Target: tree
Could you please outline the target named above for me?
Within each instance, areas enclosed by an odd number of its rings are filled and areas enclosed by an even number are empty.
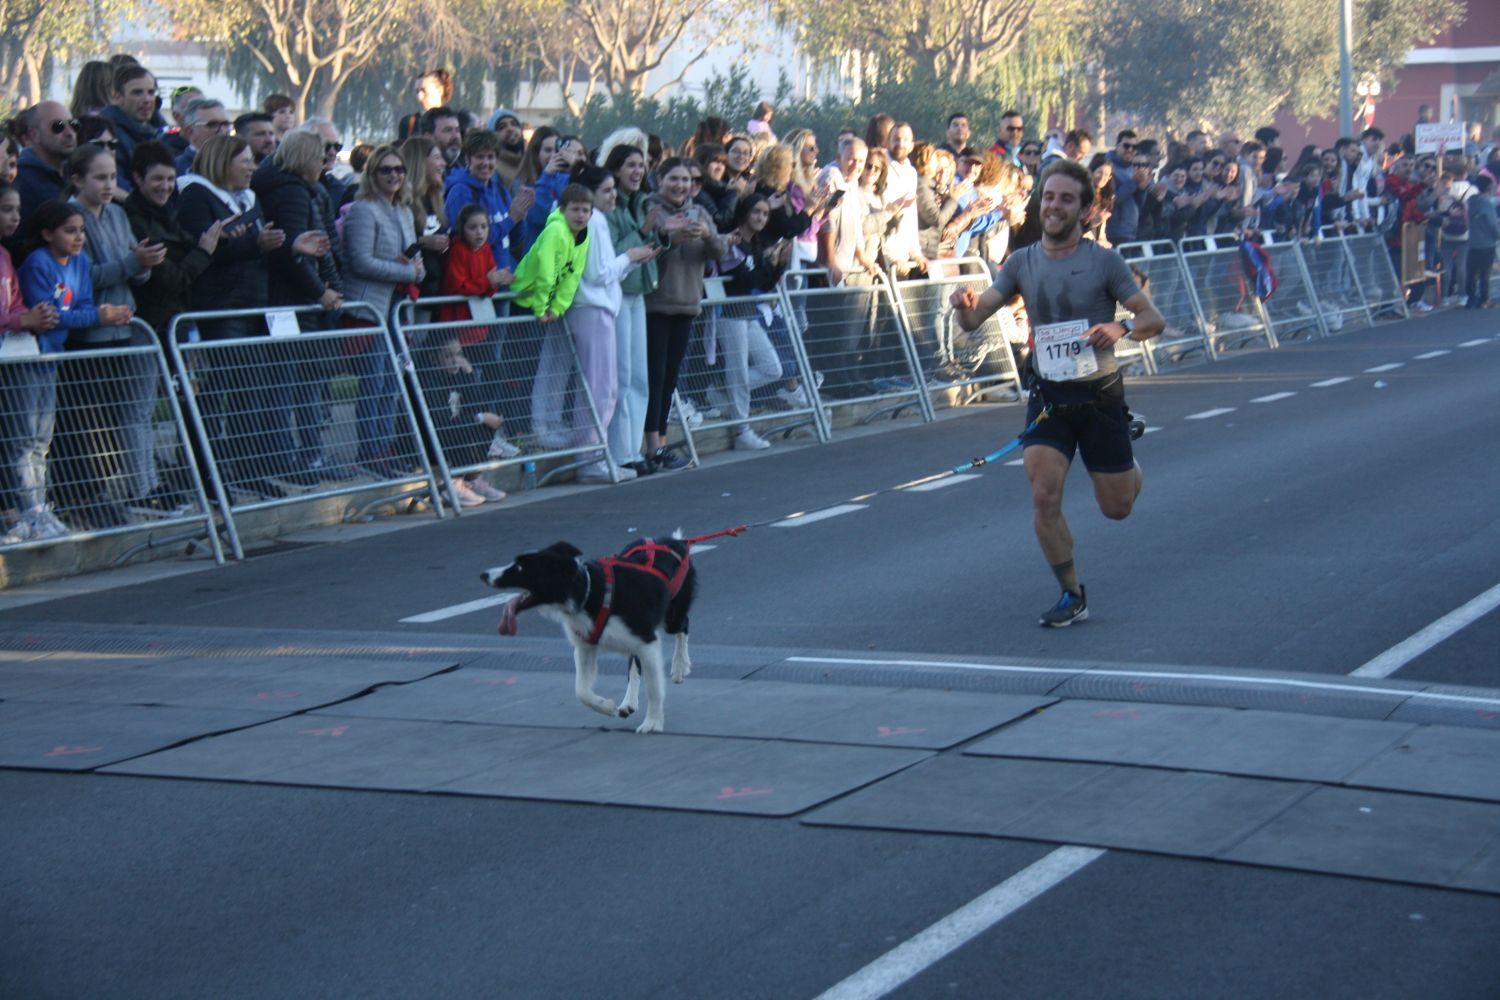
[[[163,0],[181,33],[200,39],[221,58],[230,73],[242,82],[261,73],[268,85],[293,97],[300,118],[311,112],[331,119],[343,87],[396,39],[422,41],[435,48],[453,47],[467,34],[455,17],[455,7],[441,0]]]
[[[545,76],[559,83],[568,112],[579,117],[597,93],[630,94],[637,98],[658,97],[680,83],[690,68],[733,37],[753,49],[755,18],[748,15],[746,0],[571,0],[560,4],[552,0],[526,0],[522,23],[529,23],[529,56]],[[653,80],[673,53],[686,54],[674,77]],[[502,24],[495,24],[490,35],[516,32],[516,13],[507,11]],[[575,81],[586,84],[581,101],[572,92]]]
[[[1324,0],[1239,0],[1234,4],[1218,4],[1201,0],[1119,0],[1095,11],[1090,47],[1107,73],[1107,94],[1112,106],[1157,122],[1247,126],[1267,122],[1284,106],[1302,117],[1326,116],[1336,111],[1338,86],[1338,5]],[[1352,49],[1356,76],[1368,75],[1389,83],[1410,47],[1427,42],[1463,15],[1462,0],[1365,0],[1355,5],[1355,37]]]
[[[812,55],[827,58],[842,58],[853,51],[876,61],[875,77],[898,80],[912,76],[949,85],[977,84],[984,72],[1015,50],[1039,0],[894,0],[884,3],[849,3],[843,0],[784,0],[777,8],[785,22],[796,25],[800,46]]]
[[[8,0],[0,0],[0,23],[5,29],[0,35],[0,96],[16,106],[29,106],[40,102],[46,92],[52,63],[62,50],[103,42],[105,34],[99,27],[135,12],[135,5],[127,0]]]

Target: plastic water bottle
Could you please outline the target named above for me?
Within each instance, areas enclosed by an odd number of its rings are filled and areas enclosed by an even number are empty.
[[[523,463],[522,468],[522,475],[521,488],[524,490],[534,490],[537,486],[536,465],[534,461],[528,461]]]

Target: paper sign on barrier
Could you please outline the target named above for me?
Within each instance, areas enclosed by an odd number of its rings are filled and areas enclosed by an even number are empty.
[[[267,312],[266,319],[269,335],[273,337],[282,337],[297,336],[300,332],[300,327],[295,310],[276,310]]]
[[[496,321],[496,313],[493,299],[486,297],[471,297],[468,302],[471,318],[476,321],[488,323]]]

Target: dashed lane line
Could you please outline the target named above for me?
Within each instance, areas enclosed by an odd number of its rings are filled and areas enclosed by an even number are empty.
[[[1427,360],[1443,356],[1452,352],[1447,349],[1437,349],[1414,356],[1414,360]]]
[[[1480,346],[1488,344],[1493,341],[1488,338],[1480,338],[1459,343],[1457,346],[1461,348],[1468,348]]]
[[[401,623],[420,624],[435,622],[476,612],[504,604],[509,601],[519,592],[510,591],[491,596],[399,619]]]
[[[1365,373],[1382,373],[1398,369],[1405,366],[1403,362],[1395,362],[1363,369]]]
[[[861,504],[844,504],[806,513],[794,514],[772,524],[771,527],[786,528],[794,528],[865,509],[869,505]]]
[[[1346,376],[1340,376],[1327,379],[1317,382],[1311,383],[1311,387],[1320,388],[1333,386],[1352,381],[1352,377]]]
[[[1500,606],[1500,584],[1498,584],[1351,672],[1350,676],[1383,678],[1391,675],[1411,661],[1467,626]]]
[[[1291,391],[1285,391],[1254,398],[1249,401],[1252,403],[1268,403],[1277,401],[1295,396],[1298,393]]]
[[[1070,845],[1060,847],[925,929],[821,994],[816,1000],[876,1000],[889,994],[1025,905],[1105,854],[1105,850]]]
[[[958,474],[921,483],[903,488],[902,492],[928,492],[965,482],[981,478],[978,474]]]
[[[1235,407],[1222,407],[1208,410],[1193,414],[1188,415],[1185,419],[1192,420],[1197,420],[1208,419],[1235,411]]]

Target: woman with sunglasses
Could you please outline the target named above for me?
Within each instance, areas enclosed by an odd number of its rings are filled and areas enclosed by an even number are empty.
[[[420,283],[425,274],[420,253],[407,254],[417,244],[405,164],[396,146],[387,144],[375,149],[360,180],[359,193],[345,219],[343,236],[345,296],[349,302],[367,302],[388,322],[399,291]],[[356,398],[356,418],[359,438],[357,462],[380,478],[400,478],[410,471],[394,458],[396,406],[400,387],[385,340],[373,336],[354,362],[360,382]]]

